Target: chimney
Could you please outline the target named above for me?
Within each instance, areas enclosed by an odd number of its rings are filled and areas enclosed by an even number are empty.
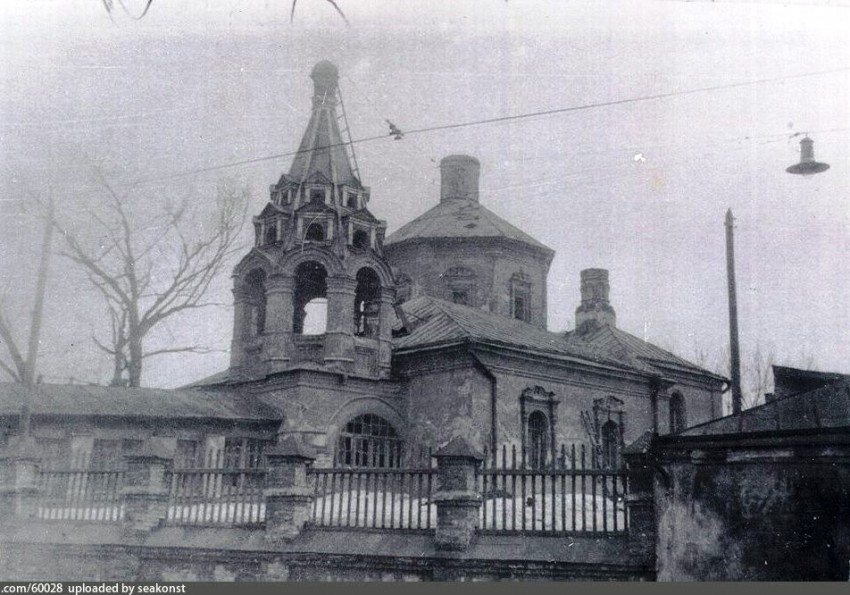
[[[591,332],[602,326],[616,327],[616,314],[609,302],[609,290],[608,269],[586,269],[581,271],[581,304],[576,310],[576,331],[581,334]]]
[[[480,163],[476,158],[464,155],[451,155],[442,159],[440,163],[441,177],[441,202],[449,200],[463,200],[479,202],[479,189]]]

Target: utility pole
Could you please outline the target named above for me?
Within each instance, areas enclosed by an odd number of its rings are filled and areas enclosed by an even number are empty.
[[[22,408],[19,426],[19,432],[22,438],[25,439],[30,435],[32,410],[32,393],[35,384],[37,359],[40,335],[43,317],[43,309],[51,252],[54,220],[53,201],[51,195],[43,235],[35,298],[32,315],[26,364],[23,379],[25,399]]]
[[[730,207],[727,211],[725,220],[728,291],[729,306],[730,350],[731,357],[730,368],[731,372],[732,408],[734,416],[742,412],[742,400],[740,366],[740,359],[738,327],[735,270],[734,247],[734,218]]]

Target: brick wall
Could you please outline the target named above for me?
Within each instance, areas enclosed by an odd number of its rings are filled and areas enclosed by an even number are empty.
[[[330,581],[535,580],[651,580],[654,572],[641,560],[625,554],[625,538],[581,538],[517,536],[481,536],[469,552],[441,555],[432,548],[433,536],[421,534],[394,535],[342,530],[306,531],[303,539],[284,548],[289,551],[271,551],[267,548],[244,549],[244,536],[237,531],[204,529],[184,533],[181,539],[169,544],[132,544],[120,541],[106,544],[0,541],[0,580],[131,581]],[[61,530],[55,524],[50,533],[59,541],[61,532],[72,528],[67,525]],[[210,547],[221,540],[233,540],[233,547]],[[200,548],[201,538],[208,544]]]

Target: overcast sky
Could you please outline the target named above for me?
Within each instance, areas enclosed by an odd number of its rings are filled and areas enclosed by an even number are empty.
[[[40,228],[27,210],[26,192],[51,193],[67,209],[99,195],[89,170],[96,163],[118,185],[295,151],[309,116],[312,65],[325,58],[339,66],[340,84],[354,139],[387,133],[386,118],[406,130],[710,88],[717,89],[501,123],[445,130],[359,144],[356,149],[363,183],[372,188],[371,210],[394,230],[439,202],[439,159],[451,153],[469,153],[482,161],[481,202],[558,252],[549,277],[549,329],[570,330],[579,300],[579,270],[592,266],[610,269],[611,299],[621,328],[690,358],[697,349],[720,354],[729,342],[723,217],[728,206],[735,212],[740,327],[745,353],[757,346],[776,352],[779,363],[850,372],[850,168],[850,8],[843,2],[782,3],[643,1],[337,1],[350,26],[323,0],[299,0],[291,24],[288,0],[154,0],[147,16],[136,22],[117,11],[112,22],[100,0],[33,0],[0,3],[0,178],[0,290],[23,330],[34,287]],[[108,381],[110,363],[96,356],[89,336],[105,333],[96,295],[86,291],[68,261],[53,260],[40,369],[48,381]],[[198,340],[220,351],[210,354],[152,360],[143,380],[152,387],[184,384],[227,367],[232,311],[219,308],[171,323],[154,341]],[[143,184],[143,192],[180,193],[191,187],[202,201],[220,177],[236,177],[254,189],[253,214],[268,200],[267,189],[289,165],[292,157],[276,157],[245,165]],[[816,157],[832,165],[826,173],[805,179],[783,171],[799,159],[800,132],[815,139]],[[219,300],[230,303],[229,279],[223,277],[216,289]]]

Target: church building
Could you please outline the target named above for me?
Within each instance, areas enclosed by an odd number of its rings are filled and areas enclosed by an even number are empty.
[[[474,157],[454,154],[442,159],[439,203],[387,236],[387,223],[370,213],[370,188],[364,185],[338,123],[341,117],[336,66],[322,61],[311,72],[314,88],[310,118],[291,168],[270,186],[268,202],[253,220],[256,242],[233,271],[234,323],[229,369],[179,390],[39,385],[33,395],[33,435],[55,457],[71,456],[104,466],[153,437],[175,453],[175,466],[200,466],[213,462],[259,466],[264,446],[293,435],[316,454],[316,466],[397,467],[421,462],[423,454],[459,435],[483,452],[495,453],[505,445],[519,447],[531,467],[543,467],[557,460],[560,444],[585,444],[598,467],[618,467],[622,448],[648,431],[665,434],[720,417],[725,379],[619,329],[609,295],[609,271],[597,268],[582,271],[573,332],[547,330],[547,279],[554,251],[490,211],[479,191],[480,163]],[[15,434],[23,386],[0,384],[0,411],[7,434]]]

